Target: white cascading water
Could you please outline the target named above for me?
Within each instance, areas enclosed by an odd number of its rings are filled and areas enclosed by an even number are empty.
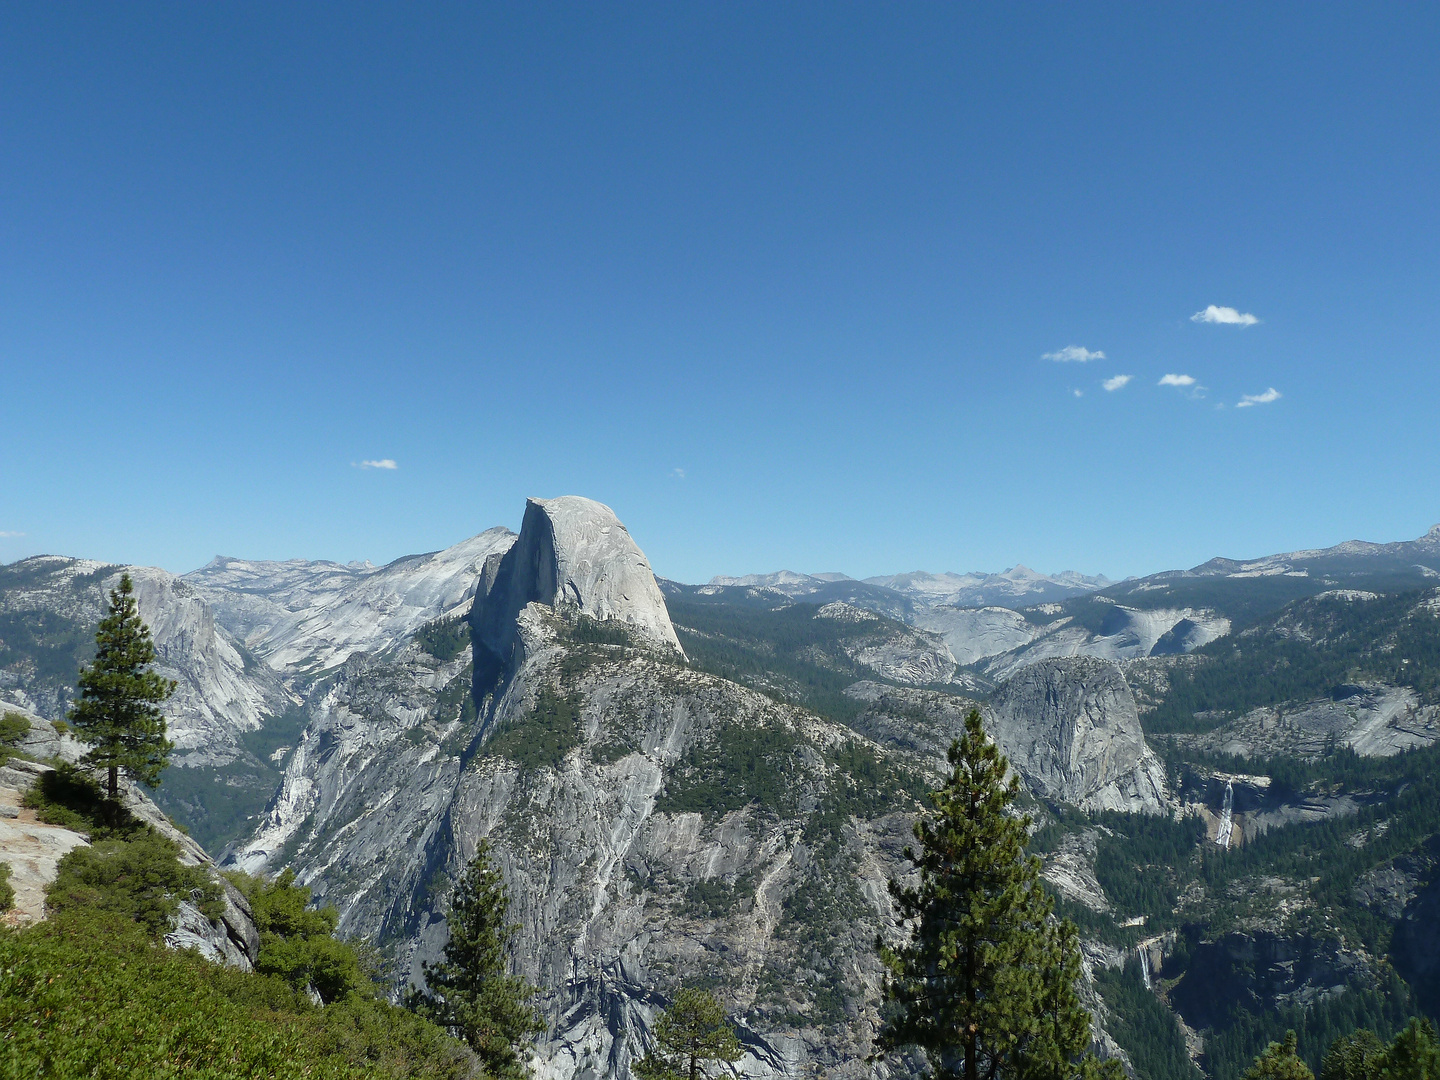
[[[1233,827],[1233,784],[1227,781],[1223,802],[1220,821],[1216,836],[1216,844],[1227,850],[1232,837]]]
[[[1147,947],[1143,945],[1139,947],[1139,960],[1143,983],[1147,990],[1153,989],[1149,952]]]

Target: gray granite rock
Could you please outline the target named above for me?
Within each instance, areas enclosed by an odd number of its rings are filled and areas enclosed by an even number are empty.
[[[508,552],[487,561],[482,582],[483,597],[478,598],[471,615],[477,643],[507,663],[517,642],[516,619],[527,604],[537,603],[553,608],[567,608],[596,619],[621,621],[649,644],[683,654],[668,614],[665,602],[646,558],[612,510],[599,502],[573,495],[548,500],[528,499],[520,535]]]
[[[1168,803],[1163,767],[1144,740],[1133,695],[1120,670],[1112,663],[1088,656],[1048,660],[1025,667],[998,688],[990,703],[987,727],[1017,770],[1036,794],[1069,802],[1088,810],[1111,809],[1152,813],[1166,813]]]

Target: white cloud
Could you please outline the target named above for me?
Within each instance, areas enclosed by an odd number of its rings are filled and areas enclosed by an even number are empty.
[[[1133,376],[1129,375],[1116,375],[1102,382],[1103,388],[1108,392],[1114,392],[1124,387],[1132,380]]]
[[[1105,353],[1101,351],[1091,351],[1083,347],[1075,345],[1069,345],[1057,351],[1043,354],[1041,358],[1059,362],[1086,362],[1098,359],[1105,359]]]
[[[1159,381],[1157,385],[1164,386],[1187,387],[1192,387],[1196,385],[1197,380],[1193,377],[1187,374],[1165,374]]]
[[[19,531],[0,531],[0,539],[17,538],[25,537],[26,533]]]
[[[358,463],[357,467],[363,469],[370,469],[393,470],[399,469],[397,463],[392,459],[380,459],[376,460],[365,460]]]
[[[1075,388],[1071,390],[1074,397],[1078,398],[1083,396],[1083,389]]]
[[[1191,321],[1214,324],[1248,326],[1253,326],[1261,321],[1252,314],[1239,312],[1236,308],[1213,305],[1209,305],[1203,310],[1192,315]]]
[[[1267,404],[1277,400],[1283,395],[1272,387],[1263,393],[1256,395],[1242,395],[1242,400],[1237,404],[1237,408],[1251,407],[1258,404]]]
[[[672,478],[683,480],[686,476],[684,468],[677,467],[672,469],[670,474]]]

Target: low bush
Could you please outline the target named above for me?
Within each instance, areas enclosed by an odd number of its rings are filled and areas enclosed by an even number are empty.
[[[76,911],[21,932],[0,931],[0,1075],[42,1076],[216,1080],[370,1078],[458,1078],[476,1075],[469,1054],[436,1027],[384,1002],[355,997],[317,1009],[280,979],[212,965],[193,953],[157,947],[142,926],[115,912],[89,911],[82,918]]]
[[[238,873],[229,878],[245,894],[262,939],[257,971],[280,978],[296,991],[314,991],[325,1004],[336,1002],[351,994],[374,998],[376,994],[376,984],[359,951],[353,946],[334,937],[339,915],[333,906],[310,909],[311,890],[294,884],[295,874],[287,869],[277,879],[267,882]]]
[[[213,920],[221,915],[221,887],[206,870],[181,864],[177,846],[99,795],[97,787],[77,770],[61,769],[45,776],[28,800],[46,819],[88,831],[94,843],[66,854],[46,895],[51,918],[21,931],[0,927],[0,1076],[249,1080],[330,1080],[334,1078],[459,1080],[483,1075],[473,1054],[435,1025],[381,999],[361,949],[335,939],[336,912],[306,908],[311,895],[287,873],[271,883],[235,875],[251,902],[262,937],[256,973],[209,963],[196,952],[166,948],[158,939],[168,929],[181,901],[189,899]]]
[[[60,860],[56,879],[47,890],[47,906],[57,912],[107,913],[125,917],[158,938],[168,928],[182,899],[191,899],[210,919],[218,919],[221,912],[220,889],[201,868],[182,865],[177,859],[178,849],[172,841],[148,831],[131,841],[113,840],[99,841],[91,846],[75,848]]]
[[[535,706],[529,713],[499,728],[483,747],[484,754],[508,758],[525,769],[533,769],[543,766],[558,768],[570,750],[581,743],[580,719],[581,701],[577,695],[562,695],[545,687],[537,694]]]

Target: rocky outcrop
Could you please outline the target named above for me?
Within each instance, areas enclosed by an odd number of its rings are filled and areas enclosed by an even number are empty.
[[[1112,907],[1098,881],[1094,869],[1097,851],[1097,832],[1092,829],[1066,835],[1055,851],[1045,855],[1042,876],[1064,899],[1081,904],[1097,912],[1108,912]]]
[[[247,660],[231,637],[217,626],[212,609],[189,585],[174,575],[152,568],[132,567],[125,570],[132,576],[140,615],[151,629],[156,649],[155,671],[176,681],[175,692],[165,704],[168,737],[175,745],[175,764],[184,767],[225,765],[242,754],[239,734],[260,729],[268,718],[283,713],[294,701],[275,674]],[[118,572],[102,581],[104,591],[118,586]]]
[[[469,683],[466,668],[438,664],[411,646],[393,658],[353,657],[335,680],[288,765],[285,782],[255,840],[238,851],[236,860],[257,871],[284,862],[342,915],[341,931],[391,947],[411,975],[443,948],[447,890],[485,838],[505,874],[521,936],[517,951],[523,975],[544,988],[549,1034],[540,1048],[540,1075],[558,1078],[594,1074],[624,1077],[656,1015],[685,975],[704,969],[743,1028],[743,1076],[795,1076],[820,1066],[836,1077],[864,1076],[882,976],[871,945],[890,907],[884,880],[898,872],[914,797],[859,788],[832,757],[840,747],[863,747],[881,763],[905,760],[848,730],[719,678],[686,669],[675,651],[576,640],[579,612],[531,603],[516,618],[520,662],[481,715],[447,711],[451,688]]]
[[[442,661],[416,639],[395,652],[353,656],[325,682],[262,825],[234,858],[252,871],[291,865],[320,901],[339,907],[342,931],[390,948],[410,977],[443,948],[448,889],[485,839],[503,871],[520,931],[520,973],[542,987],[549,1030],[537,1066],[544,1077],[625,1076],[653,1021],[683,978],[703,969],[741,1028],[745,1076],[866,1076],[882,977],[872,946],[890,911],[886,879],[899,873],[921,775],[930,774],[933,756],[871,742],[853,730],[686,665],[640,552],[607,509],[586,499],[530,503],[520,538],[503,557],[491,559],[473,613],[473,649],[504,665],[478,705],[469,697],[470,649]],[[874,761],[867,772],[849,775],[856,762]]]
[[[854,729],[882,744],[900,748],[928,759],[936,771],[945,769],[946,753],[953,741],[963,733],[965,718],[971,709],[979,708],[979,702],[947,693],[921,689],[890,686],[870,680],[863,680],[846,688],[845,696],[864,705],[864,709],[850,721]]]
[[[528,603],[570,610],[600,621],[615,620],[627,625],[642,641],[683,655],[661,593],[646,558],[612,510],[599,502],[574,495],[547,500],[528,499],[519,537],[506,553],[491,555],[485,565],[480,598],[471,613],[475,644],[507,664],[518,641],[516,619]]]
[[[916,616],[915,625],[941,635],[958,663],[970,666],[984,659],[1013,651],[1026,645],[1042,633],[1042,628],[1032,624],[1020,613],[1004,607],[964,608],[949,606],[937,606]]]
[[[1361,756],[1386,757],[1440,741],[1440,705],[1422,702],[1412,688],[1383,683],[1341,684],[1323,698],[1256,708],[1237,719],[1204,734],[1181,736],[1179,741],[1198,750],[1242,757],[1264,758],[1283,754],[1312,759],[1338,747],[1349,747]]]
[[[1036,795],[1068,801],[1088,810],[1108,809],[1154,813],[1166,812],[1167,800],[1163,767],[1144,740],[1132,693],[1116,665],[1087,656],[1044,661],[1024,668],[997,689],[989,707],[989,731]]]
[[[924,609],[943,606],[976,608],[990,606],[1020,607],[1055,601],[1103,588],[1111,583],[1103,576],[1088,576],[1072,571],[1051,575],[1037,573],[1021,564],[1000,573],[973,572],[969,574],[916,572],[864,579],[866,583],[897,591],[909,597]]]
[[[1097,630],[1086,629],[1067,615],[1037,628],[1033,640],[1009,651],[992,655],[981,663],[987,674],[1002,680],[1026,666],[1057,657],[1090,656],[1118,663],[1147,657],[1184,655],[1230,632],[1230,619],[1206,609],[1133,607],[1115,603],[1099,595],[1084,602],[1106,605]]]
[[[385,910],[407,888],[394,872],[398,865],[423,865],[467,753],[480,733],[470,696],[470,648],[441,661],[414,641],[391,656],[353,655],[314,696],[308,723],[286,765],[282,779],[252,835],[237,844],[225,860],[251,873],[275,872],[293,860],[302,866],[326,868],[320,891],[342,909],[342,932],[355,933],[354,921],[362,910]]]
[[[73,849],[89,844],[86,836],[71,829],[39,821],[34,810],[21,806],[24,794],[54,768],[50,764],[19,757],[0,765],[0,860],[10,864],[17,903],[4,917],[8,925],[23,926],[45,918],[45,888],[55,880],[59,861]],[[121,801],[129,812],[176,845],[179,860],[185,865],[205,868],[222,892],[222,912],[213,922],[185,898],[165,942],[172,947],[196,949],[210,960],[251,971],[259,952],[259,935],[245,897],[221,875],[203,848],[173,824],[140,787],[122,779]],[[84,747],[35,714],[23,712],[10,703],[0,702],[0,712],[21,712],[32,725],[17,747],[28,755],[77,762]]]
[[[948,683],[954,676],[957,664],[947,645],[937,636],[897,624],[880,622],[871,612],[843,602],[833,602],[818,608],[815,617],[843,624],[851,624],[860,631],[855,637],[842,639],[840,646],[847,657],[883,678],[906,685],[919,686]]]
[[[0,766],[0,860],[11,867],[9,882],[15,893],[13,908],[0,916],[4,924],[15,927],[28,925],[45,918],[45,887],[54,880],[59,861],[72,850],[87,843],[85,837],[72,830],[38,821],[35,811],[21,807],[21,798],[46,767],[21,760],[13,760]]]

